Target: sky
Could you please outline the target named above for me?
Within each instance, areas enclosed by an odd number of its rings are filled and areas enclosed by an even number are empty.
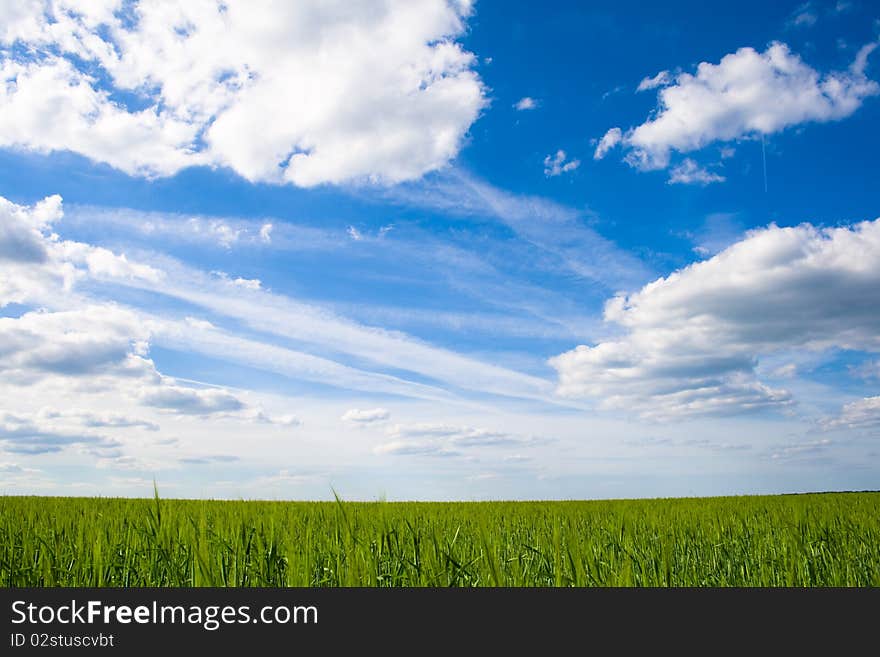
[[[625,498],[876,489],[880,483],[880,94],[880,7],[865,0],[762,3],[638,2],[545,3],[436,0],[257,2],[202,0],[0,1],[0,494],[147,496],[216,498],[411,500]]]

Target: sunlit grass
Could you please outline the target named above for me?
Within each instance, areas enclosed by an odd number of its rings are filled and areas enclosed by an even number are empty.
[[[0,586],[52,586],[880,586],[880,492],[786,496],[575,502],[409,503],[277,502],[0,497]]]

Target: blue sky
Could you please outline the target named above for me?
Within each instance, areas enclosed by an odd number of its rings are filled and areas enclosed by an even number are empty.
[[[156,480],[168,496],[325,499],[335,491],[354,499],[586,498],[732,494],[876,488],[880,469],[880,225],[876,182],[880,108],[880,13],[869,2],[741,3],[726,8],[698,3],[584,3],[560,4],[423,1],[358,3],[76,2],[20,2],[0,10],[0,466],[0,491],[8,493],[144,495]]]

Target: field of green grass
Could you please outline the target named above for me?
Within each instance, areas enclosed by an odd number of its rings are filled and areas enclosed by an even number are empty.
[[[0,586],[704,586],[880,586],[880,493],[832,493],[810,495],[616,501],[548,502],[426,503],[276,502],[0,497]]]

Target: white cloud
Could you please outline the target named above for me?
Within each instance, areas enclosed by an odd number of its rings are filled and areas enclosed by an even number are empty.
[[[391,440],[375,447],[374,452],[378,454],[410,455],[453,456],[459,455],[464,450],[479,448],[524,447],[545,444],[549,440],[532,436],[524,436],[502,431],[497,431],[484,428],[422,422],[410,424],[396,424],[388,429],[387,434]]]
[[[795,9],[791,14],[787,22],[787,26],[797,28],[804,28],[814,26],[818,20],[818,14],[817,10],[812,2],[806,2]]]
[[[733,140],[771,134],[805,123],[834,121],[848,117],[860,107],[866,98],[880,93],[880,85],[866,77],[864,73],[868,55],[876,44],[864,47],[848,71],[833,71],[823,75],[805,63],[784,44],[776,42],[760,53],[751,48],[742,48],[722,58],[718,64],[700,62],[695,74],[683,73],[676,76],[674,83],[658,92],[658,108],[649,120],[625,132],[621,141],[627,150],[626,161],[632,166],[645,170],[665,168],[669,165],[671,151],[685,153],[700,149],[713,142]]]
[[[160,460],[140,458],[132,455],[120,452],[109,456],[94,455],[99,456],[95,462],[94,467],[100,470],[123,471],[136,471],[143,472],[148,471],[155,472],[159,470],[171,469],[176,466],[170,464],[164,459]]]
[[[92,246],[77,242],[65,241],[58,244],[59,248],[64,252],[60,256],[69,263],[84,265],[92,277],[100,279],[139,279],[148,281],[152,283],[159,283],[164,276],[161,272],[148,265],[129,262],[125,254],[116,254],[104,248]]]
[[[186,324],[190,326],[195,329],[202,330],[206,331],[216,329],[216,327],[209,321],[191,317],[186,317],[184,320]]]
[[[0,223],[0,260],[10,262],[41,263],[49,258],[46,250],[44,233],[61,215],[61,196],[55,195],[44,199],[32,208],[16,205],[0,196],[0,215],[3,219]]]
[[[86,446],[96,454],[110,453],[121,445],[119,442],[88,430],[79,430],[64,422],[36,414],[20,413],[12,413],[0,410],[0,446],[5,452],[21,454],[41,454],[57,452],[72,446]]]
[[[168,175],[187,165],[207,164],[206,156],[192,151],[199,128],[153,108],[131,113],[111,101],[106,93],[93,87],[94,79],[78,70],[67,60],[50,56],[39,61],[22,63],[0,59],[0,145],[46,153],[58,150],[71,150],[135,175]]]
[[[609,97],[615,94],[619,93],[625,89],[624,85],[619,85],[603,93],[600,100],[605,101]]]
[[[851,66],[851,71],[856,75],[864,75],[866,69],[868,64],[868,57],[878,48],[878,42],[874,42],[865,45],[860,48],[852,65]]]
[[[559,393],[566,396],[598,398],[602,407],[626,409],[648,416],[668,416],[735,413],[770,407],[783,408],[792,402],[789,392],[772,389],[756,379],[755,367],[762,356],[786,350],[802,349],[816,351],[834,348],[880,352],[880,219],[847,227],[820,229],[806,223],[792,228],[770,227],[748,233],[746,237],[708,260],[696,263],[649,284],[634,294],[617,296],[606,303],[604,318],[624,331],[620,337],[589,346],[583,345],[550,360],[559,373]]]
[[[819,440],[781,445],[771,448],[769,452],[769,458],[773,460],[784,461],[798,461],[814,459],[826,452],[834,442],[829,439],[821,439]]]
[[[865,379],[880,379],[880,360],[874,360],[872,361],[867,361],[855,367],[850,367],[850,373],[857,377]]]
[[[405,440],[395,440],[375,446],[374,453],[381,455],[410,456],[456,456],[458,453],[444,445],[434,442],[429,442]]]
[[[162,280],[162,272],[147,265],[130,262],[124,254],[118,255],[106,249],[78,242],[62,240],[50,230],[63,216],[61,196],[55,195],[46,198],[32,206],[17,205],[0,196],[0,307],[13,303],[45,304],[50,298],[57,298],[60,292],[69,292],[76,282],[87,276],[101,280],[139,280],[156,284]]]
[[[128,208],[116,208],[76,205],[64,207],[64,226],[75,228],[85,227],[106,232],[108,236],[123,238],[131,245],[139,241],[167,245],[179,243],[221,248],[226,252],[238,247],[261,248],[271,244],[273,248],[300,250],[332,247],[340,240],[331,238],[332,233],[327,230],[286,222],[280,226],[268,221],[231,217],[194,216],[189,214],[139,211]]]
[[[413,372],[453,386],[485,392],[546,399],[551,386],[548,381],[474,359],[424,342],[403,333],[359,324],[318,305],[307,304],[263,289],[255,290],[246,289],[221,276],[210,277],[181,265],[169,262],[165,266],[168,276],[159,289],[163,294],[195,304],[214,313],[239,320],[256,330],[310,345],[313,350],[341,352],[381,367]],[[217,331],[197,331],[189,325],[181,326],[173,322],[163,322],[159,337],[163,344],[204,353],[210,351],[232,360],[247,359],[251,364],[329,384],[352,386],[356,389],[393,392],[397,394],[442,395],[438,388],[414,382],[408,382],[386,374],[361,371],[315,355],[283,348],[270,343],[248,340]],[[142,287],[154,289],[151,285],[144,283]]]
[[[150,333],[139,323],[134,313],[109,305],[92,305],[77,310],[50,312],[28,312],[16,318],[6,317],[0,318],[0,372],[6,378],[24,381],[52,374],[79,376],[92,376],[104,374],[126,375]]]
[[[375,408],[373,409],[351,409],[347,411],[342,415],[341,419],[346,422],[365,425],[368,424],[373,424],[389,420],[391,415],[387,409],[381,408]]]
[[[594,155],[594,160],[599,160],[605,157],[608,152],[621,142],[622,138],[622,132],[620,128],[615,127],[608,130],[598,142]]]
[[[280,486],[289,486],[298,487],[312,483],[326,483],[326,474],[317,472],[303,471],[299,472],[286,469],[281,469],[275,474],[258,477],[247,486],[258,491],[260,495],[264,495],[267,488],[271,489]]]
[[[228,391],[211,388],[198,389],[166,383],[162,385],[146,387],[140,391],[138,397],[140,402],[145,405],[181,414],[206,415],[224,412],[226,413],[244,410],[247,405]]]
[[[522,98],[514,104],[515,110],[522,111],[533,110],[537,108],[539,103],[536,99],[527,96]]]
[[[261,289],[262,285],[260,279],[247,279],[240,277],[238,277],[232,281],[234,285],[243,288],[251,290],[257,290]]]
[[[256,286],[255,280],[238,282],[225,273],[193,270],[170,259],[159,259],[161,270],[116,256],[117,263],[128,263],[128,267],[87,268],[88,255],[99,249],[88,244],[61,240],[44,229],[28,234],[45,253],[45,261],[24,263],[0,259],[0,273],[13,272],[0,278],[0,286],[10,282],[18,287],[8,293],[0,288],[0,302],[24,302],[58,310],[41,318],[30,312],[18,318],[0,318],[0,330],[14,330],[17,340],[29,340],[34,350],[55,351],[56,367],[73,367],[77,348],[85,351],[79,367],[92,369],[93,375],[106,366],[107,373],[158,377],[151,362],[134,356],[145,356],[151,342],[159,340],[162,346],[220,357],[227,361],[338,387],[436,399],[451,397],[444,385],[492,393],[550,400],[551,382],[494,365],[425,343],[403,333],[359,324],[320,306],[302,303]],[[214,324],[198,318],[175,321],[80,297],[75,291],[78,281],[104,279],[185,301],[217,315],[241,321],[245,326],[308,346],[310,351],[346,354],[377,366],[379,371],[364,371],[323,357],[260,340],[248,339],[213,328]],[[8,218],[33,231],[29,223],[44,226],[61,217],[61,197],[55,197],[31,208],[6,203]],[[9,358],[30,358],[23,347],[7,353],[0,348],[0,364],[13,376],[14,365]],[[382,373],[386,368],[410,371],[433,380],[429,385]],[[44,323],[45,331],[28,337],[29,326]],[[48,355],[35,353],[34,357],[49,368]],[[40,284],[21,288],[21,282],[39,278]],[[33,377],[35,368],[25,363],[24,372]]]
[[[673,168],[670,172],[669,184],[697,184],[705,186],[712,183],[725,181],[725,177],[716,173],[711,172],[697,164],[692,158],[686,158],[677,166]]]
[[[773,370],[770,375],[776,378],[794,378],[798,372],[798,366],[794,363],[788,363]]]
[[[91,428],[142,428],[149,431],[159,431],[159,425],[153,422],[119,413],[103,411],[98,412],[82,409],[72,409],[60,410],[52,408],[44,408],[39,415],[45,418],[54,419],[58,418],[74,422],[84,427]]]
[[[270,416],[242,401],[227,391],[186,387],[159,373],[147,356],[156,331],[161,330],[165,323],[119,305],[78,296],[73,288],[82,279],[153,286],[161,284],[165,273],[152,267],[131,261],[106,249],[79,242],[62,240],[49,230],[62,216],[60,197],[54,195],[31,207],[19,206],[0,198],[0,304],[17,303],[42,306],[39,310],[26,311],[17,316],[0,317],[0,376],[7,385],[28,386],[45,381],[53,382],[63,395],[71,390],[113,390],[121,396],[139,400],[142,404],[178,414],[231,415],[240,419],[294,426],[298,421],[292,416]],[[157,424],[112,412],[95,412],[87,409],[43,410],[38,422],[64,423],[65,437],[96,427],[114,428],[135,427],[157,430]],[[219,275],[225,285],[252,291],[261,289],[258,281]],[[189,332],[215,330],[210,322],[188,318],[182,323]],[[30,429],[40,435],[49,433]]]
[[[646,77],[642,79],[637,87],[636,92],[640,92],[666,86],[671,83],[672,77],[668,70],[664,70],[651,77]]]
[[[184,387],[157,371],[152,361],[145,358],[155,330],[161,326],[130,310],[107,304],[94,304],[75,310],[27,312],[18,317],[0,317],[0,374],[8,384],[27,385],[42,381],[67,381],[67,387],[82,387],[98,390],[113,389],[117,394],[137,400],[140,404],[171,413],[186,415],[230,414],[241,419],[268,422],[277,422],[224,389]],[[49,409],[43,412],[41,419],[74,422],[78,428],[140,426],[150,429],[158,428],[154,423],[130,418],[120,414],[71,410],[62,412]],[[291,424],[282,417],[277,423]]]
[[[38,469],[27,468],[23,467],[16,463],[6,462],[0,462],[0,473],[6,474],[17,475],[32,474],[40,472]]]
[[[316,0],[295,3],[194,0],[183,4],[160,2],[52,2],[20,4],[6,19],[0,41],[6,47],[0,67],[0,145],[44,152],[70,150],[138,176],[167,176],[192,165],[228,166],[248,180],[306,186],[364,180],[386,183],[415,179],[455,158],[468,129],[486,103],[474,56],[455,41],[465,31],[472,4],[467,0],[390,0],[377,4],[332,3]]]
[[[838,416],[824,419],[821,425],[827,429],[842,428],[857,429],[880,428],[880,396],[868,397],[845,404]]]
[[[208,465],[220,463],[232,463],[240,460],[239,456],[224,454],[210,454],[206,455],[203,455],[179,458],[179,460],[182,464],[189,465]]]
[[[560,149],[553,155],[546,156],[544,160],[544,174],[548,177],[554,177],[577,169],[580,165],[580,160],[577,159],[566,161],[567,157],[566,152]]]
[[[297,427],[302,425],[302,421],[296,416],[292,414],[275,415],[271,415],[260,409],[248,409],[243,412],[238,414],[242,418],[265,424],[270,424],[288,427]]]
[[[56,195],[44,199],[32,207],[15,205],[0,196],[0,275],[0,307],[13,303],[22,303],[42,300],[57,289],[69,290],[78,274],[74,265],[54,263],[51,251],[55,249],[57,241],[47,234],[53,223],[61,217],[61,197]]]

